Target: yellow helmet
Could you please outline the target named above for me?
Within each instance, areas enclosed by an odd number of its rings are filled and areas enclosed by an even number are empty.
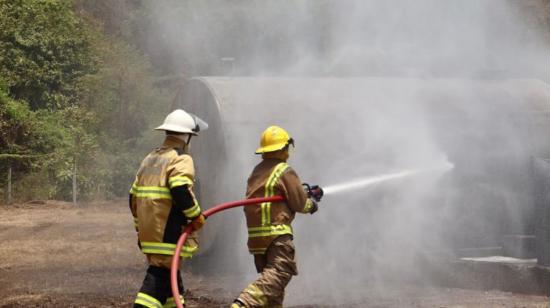
[[[286,130],[278,126],[270,126],[262,133],[260,142],[260,146],[255,153],[258,154],[272,152],[284,149],[288,144],[294,144],[292,139]]]

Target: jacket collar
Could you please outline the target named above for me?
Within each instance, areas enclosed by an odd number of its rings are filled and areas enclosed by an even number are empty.
[[[187,146],[187,144],[183,141],[174,136],[168,135],[166,135],[166,137],[163,143],[162,148],[179,148],[185,150],[186,150]]]
[[[268,163],[275,164],[277,164],[282,163],[287,161],[277,158],[263,158],[263,162]]]

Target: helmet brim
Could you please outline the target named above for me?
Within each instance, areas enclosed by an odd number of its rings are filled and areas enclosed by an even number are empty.
[[[255,153],[256,154],[260,154],[278,151],[283,149],[287,146],[288,142],[283,143],[277,144],[276,144],[258,148]]]
[[[193,131],[189,129],[185,129],[180,126],[168,124],[164,124],[153,129],[156,130],[170,131],[178,133],[186,133],[194,135],[198,135],[198,133]]]

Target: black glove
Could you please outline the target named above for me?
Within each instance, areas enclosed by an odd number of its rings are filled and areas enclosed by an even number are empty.
[[[323,190],[320,186],[316,185],[312,185],[310,189],[310,195],[315,201],[320,202],[324,194],[324,192]]]
[[[309,213],[312,214],[313,214],[318,211],[319,208],[318,205],[317,201],[313,199],[310,199],[312,203],[312,208]]]

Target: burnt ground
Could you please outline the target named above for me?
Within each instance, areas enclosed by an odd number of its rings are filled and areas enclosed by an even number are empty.
[[[124,201],[86,204],[75,207],[68,203],[50,202],[16,205],[0,208],[0,307],[131,307],[134,296],[142,281],[146,264],[144,258],[137,248],[131,218]],[[358,286],[354,299],[347,303],[333,304],[318,303],[314,298],[299,300],[311,305],[296,307],[550,307],[550,298],[543,296],[525,295],[499,291],[470,290],[454,288],[412,286],[389,291],[383,296],[372,295]],[[226,307],[240,287],[231,283],[233,277],[199,276],[183,269],[184,282],[187,288],[186,299],[189,307]]]

